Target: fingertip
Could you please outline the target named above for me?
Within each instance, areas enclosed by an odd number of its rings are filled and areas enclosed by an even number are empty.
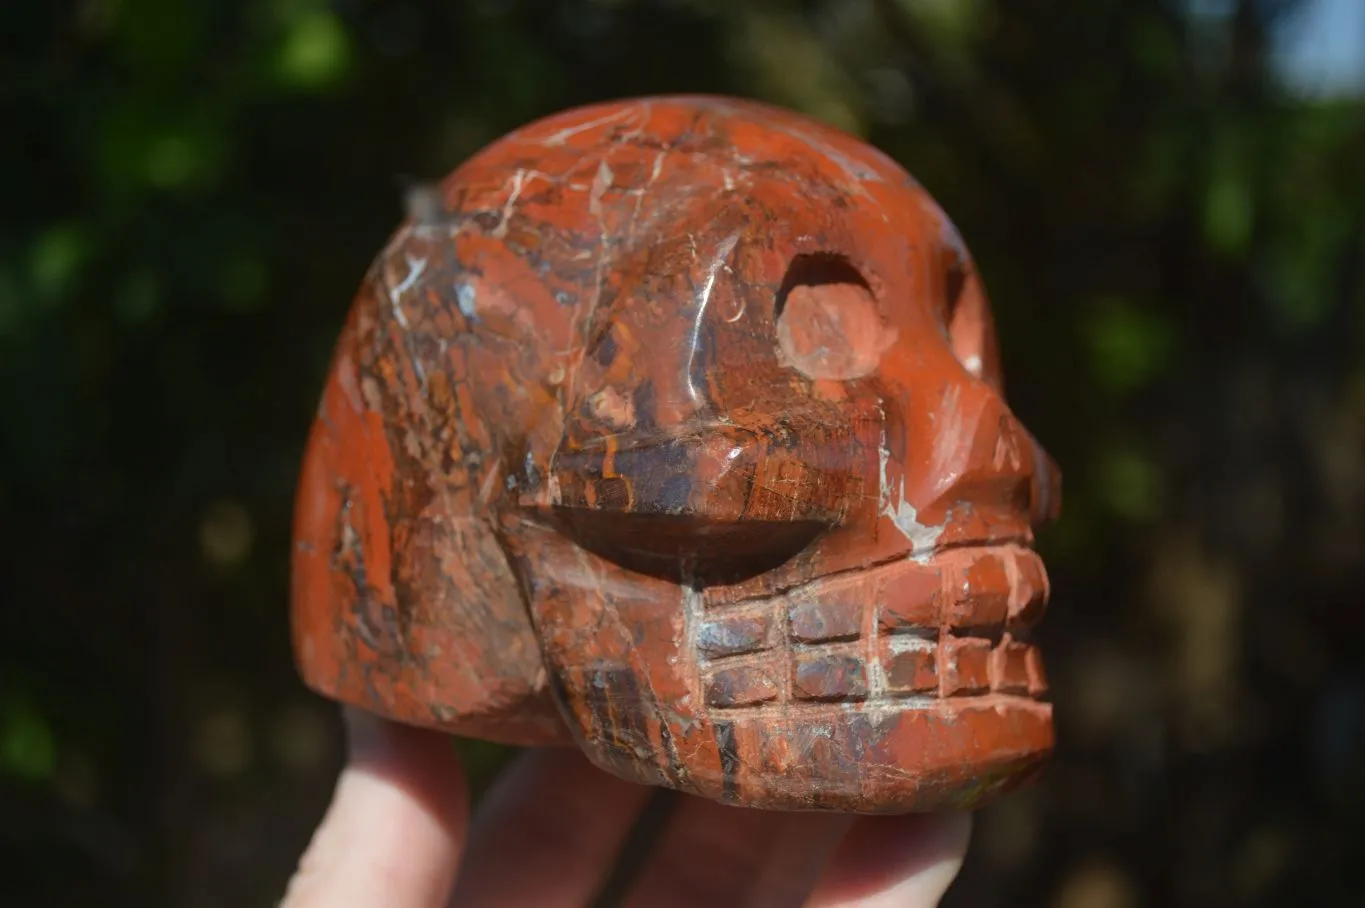
[[[577,749],[559,748],[527,751],[508,766],[485,795],[473,819],[467,865],[457,879],[452,904],[509,906],[588,904],[603,883],[649,797],[652,790],[602,771]]]
[[[281,908],[386,904],[408,908],[436,908],[443,905],[453,882],[465,838],[468,816],[468,796],[464,775],[450,738],[443,734],[404,726],[348,709],[346,719],[349,754],[327,812],[288,887]]]
[[[346,772],[364,774],[406,793],[415,805],[425,807],[435,821],[446,828],[451,837],[462,839],[468,818],[469,802],[467,779],[452,738],[447,734],[395,723],[348,707],[344,712],[349,756]]]
[[[927,908],[938,904],[960,871],[971,836],[972,818],[970,813],[946,813],[860,818],[837,848],[807,905],[811,908],[877,908],[883,906],[902,908]]]

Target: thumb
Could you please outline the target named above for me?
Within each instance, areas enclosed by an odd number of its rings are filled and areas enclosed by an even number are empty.
[[[836,851],[806,908],[932,908],[937,906],[953,882],[964,860],[971,834],[972,816],[968,813],[862,817],[857,821]]]
[[[337,784],[331,804],[289,884],[280,908],[301,908],[387,905],[396,908],[437,908],[445,904],[455,876],[466,837],[468,796],[464,777],[449,736],[390,723],[355,711],[346,711],[350,756]]]

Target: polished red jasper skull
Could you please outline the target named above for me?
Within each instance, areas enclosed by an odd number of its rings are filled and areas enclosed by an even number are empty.
[[[1054,741],[1042,665],[1028,635],[1048,598],[1044,567],[1030,548],[1033,528],[1058,508],[1058,471],[1004,402],[991,312],[973,264],[952,224],[921,187],[889,158],[846,134],[783,110],[733,99],[676,97],[603,104],[543,119],[495,142],[446,178],[435,201],[405,224],[375,262],[344,327],[308,446],[297,506],[292,613],[297,661],[308,684],[331,697],[401,721],[514,744],[577,744],[598,766],[625,778],[757,808],[898,812],[975,806],[1035,774]]]

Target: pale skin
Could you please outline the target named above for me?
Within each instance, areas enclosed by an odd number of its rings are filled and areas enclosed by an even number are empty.
[[[384,906],[388,908],[581,908],[593,900],[652,791],[595,769],[576,749],[528,751],[502,774],[472,816],[466,780],[448,736],[402,726],[348,711],[349,755],[331,804],[288,887],[281,908]],[[960,869],[970,835],[970,814],[859,817],[746,810],[687,796],[680,798],[624,901],[629,908],[669,908],[685,906],[923,908],[936,907]]]

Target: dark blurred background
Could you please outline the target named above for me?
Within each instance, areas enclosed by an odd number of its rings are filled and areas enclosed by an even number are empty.
[[[1365,901],[1365,547],[1365,4],[1357,0],[960,0],[421,2],[353,0],[9,0],[0,7],[0,559],[0,902],[8,905],[272,906],[324,805],[340,758],[336,710],[302,689],[291,667],[286,622],[288,527],[300,453],[336,332],[366,266],[400,218],[405,187],[444,174],[482,144],[529,119],[584,101],[670,90],[736,93],[790,105],[869,138],[914,172],[957,222],[982,267],[1001,323],[1011,402],[1066,470],[1065,518],[1042,539],[1056,591],[1044,632],[1059,719],[1060,750],[1044,782],[981,814],[971,858],[949,904],[979,906],[1358,905]],[[503,753],[475,745],[467,752],[481,780],[496,769]]]

